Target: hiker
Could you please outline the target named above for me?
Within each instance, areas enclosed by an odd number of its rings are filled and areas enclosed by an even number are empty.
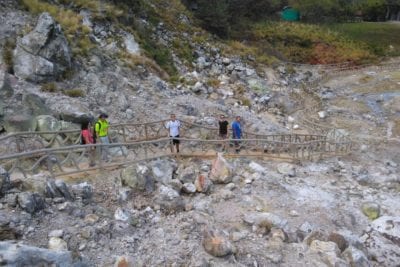
[[[107,120],[108,116],[107,114],[103,113],[99,115],[99,118],[95,125],[96,141],[102,144],[107,146],[105,146],[100,147],[100,149],[101,159],[107,162],[111,160],[111,158],[109,154],[109,147],[106,145],[110,144],[110,142],[108,134],[109,124]]]
[[[240,151],[240,146],[239,148],[240,143],[239,139],[240,140],[242,136],[241,116],[240,118],[240,116],[236,116],[235,120],[232,124],[232,136],[234,140],[235,150],[236,148],[236,153],[239,153]]]
[[[179,141],[180,133],[180,129],[181,125],[180,121],[176,119],[176,115],[175,114],[171,114],[170,121],[167,122],[166,127],[169,131],[169,136],[171,139],[172,137],[170,149],[171,147],[171,153],[174,153],[174,145],[176,148],[177,153],[179,153],[179,149],[180,139]]]
[[[87,121],[81,124],[81,134],[82,144],[94,144],[94,140],[92,132],[90,129],[92,128],[91,122]],[[91,167],[95,166],[95,147],[93,146],[91,146],[87,148],[87,152],[89,157],[89,167]]]
[[[224,115],[220,115],[219,122],[218,120],[219,128],[219,136],[220,140],[225,140],[227,139],[228,131],[228,126],[229,124]],[[226,149],[226,142],[222,142],[222,151],[225,151]]]

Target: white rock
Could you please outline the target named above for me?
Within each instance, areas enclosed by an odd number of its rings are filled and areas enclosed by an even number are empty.
[[[61,238],[63,236],[64,232],[61,228],[60,230],[55,230],[51,231],[48,235],[48,237],[56,237]]]
[[[116,220],[121,221],[125,221],[125,222],[129,220],[130,216],[120,208],[117,208],[117,209],[114,214],[115,221]]]
[[[261,173],[265,173],[266,171],[266,169],[264,167],[257,163],[252,161],[249,165],[249,166],[253,171]]]
[[[140,49],[139,45],[135,40],[132,34],[128,33],[124,36],[124,41],[125,47],[127,52],[131,54],[140,54]]]
[[[68,250],[68,247],[66,241],[58,237],[50,237],[48,245],[48,247],[50,250],[59,251],[64,250]]]
[[[318,115],[320,119],[324,119],[328,116],[327,115],[326,111],[320,111],[319,110]]]

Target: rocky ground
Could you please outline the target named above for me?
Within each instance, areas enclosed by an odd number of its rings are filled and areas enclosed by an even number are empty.
[[[169,84],[143,67],[128,69],[112,56],[113,52],[104,47],[92,54],[71,79],[54,82],[59,87],[71,89],[79,85],[86,97],[71,98],[64,94],[40,90],[44,82],[36,81],[54,76],[54,71],[39,74],[28,69],[14,68],[17,73],[10,73],[2,67],[0,73],[1,127],[5,133],[34,128],[38,130],[72,129],[82,119],[101,111],[109,113],[112,122],[131,121],[151,121],[173,112],[182,118],[206,125],[216,125],[215,115],[222,113],[232,117],[238,114],[244,118],[245,128],[253,132],[273,133],[290,131],[315,133],[303,124],[300,116],[311,116],[323,124],[343,129],[355,143],[352,154],[311,162],[292,163],[244,157],[232,158],[217,157],[213,160],[164,158],[111,171],[99,171],[79,176],[62,177],[56,181],[42,173],[18,180],[0,167],[0,263],[11,266],[50,266],[52,262],[59,266],[372,266],[399,266],[400,258],[400,168],[399,71],[382,71],[371,68],[334,76],[312,89],[312,100],[320,103],[319,110],[300,112],[308,109],[292,92],[303,93],[300,84],[317,78],[318,72],[313,68],[293,72],[283,65],[274,69],[267,68],[261,73],[237,58],[225,57],[216,46],[195,46],[194,70],[181,74],[189,82],[176,85]],[[11,36],[36,19],[6,1],[0,17],[3,21],[0,32]],[[48,70],[48,62],[43,61],[43,54],[32,51],[46,29],[24,34],[25,41],[18,44],[14,50],[17,56],[44,64],[43,70]],[[103,35],[117,34],[104,25],[96,25],[93,34],[101,47]],[[220,81],[219,86],[211,86],[207,81],[211,77]],[[46,16],[43,23],[54,24]]]

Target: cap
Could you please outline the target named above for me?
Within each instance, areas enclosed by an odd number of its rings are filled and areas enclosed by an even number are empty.
[[[99,116],[99,118],[108,118],[108,115],[104,113],[101,113]]]

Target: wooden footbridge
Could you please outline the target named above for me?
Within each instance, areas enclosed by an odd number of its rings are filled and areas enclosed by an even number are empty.
[[[276,134],[266,135],[246,132],[240,142],[238,152],[233,144],[233,140],[218,140],[218,128],[209,127],[181,120],[182,128],[180,154],[171,152],[171,140],[167,135],[165,125],[166,121],[151,122],[139,124],[127,123],[111,125],[110,130],[111,144],[107,145],[98,144],[92,145],[80,145],[80,130],[73,130],[53,132],[23,132],[10,134],[0,138],[0,165],[12,175],[21,175],[26,176],[41,172],[46,172],[53,177],[86,172],[98,169],[119,168],[137,162],[150,160],[165,157],[215,157],[217,152],[223,152],[225,157],[259,157],[292,161],[311,160],[349,153],[352,148],[352,142],[345,136],[297,134]],[[99,156],[95,157],[96,165],[92,167],[89,164],[89,149],[99,150],[106,145],[113,159],[109,162],[101,161]]]

